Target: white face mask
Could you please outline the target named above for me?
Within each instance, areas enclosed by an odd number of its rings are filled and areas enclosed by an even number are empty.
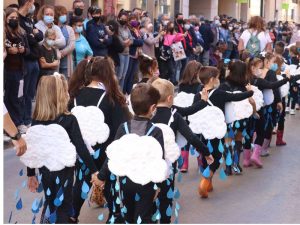
[[[191,26],[189,24],[185,24],[187,25],[184,25],[184,28],[187,32],[189,30]]]
[[[227,28],[231,31],[233,30],[233,27],[231,27]]]
[[[260,69],[256,69],[255,75],[258,77],[261,77],[262,75],[262,70]]]
[[[163,26],[168,26],[166,25],[170,22],[167,20],[165,20],[162,22]]]

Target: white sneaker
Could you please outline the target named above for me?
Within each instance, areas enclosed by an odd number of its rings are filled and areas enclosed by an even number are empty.
[[[300,110],[300,108],[299,104],[296,104],[296,110]]]
[[[10,142],[11,140],[11,139],[8,135],[4,133],[3,136],[3,141],[6,142]]]
[[[292,109],[291,108],[290,115],[295,115],[295,111],[296,110]]]
[[[269,148],[265,149],[262,148],[262,150],[260,156],[262,157],[266,157],[270,155],[270,153]]]
[[[290,112],[290,107],[286,107],[285,112],[288,113]]]
[[[24,125],[20,125],[19,127],[18,125],[18,129],[21,134],[26,134],[28,128]]]

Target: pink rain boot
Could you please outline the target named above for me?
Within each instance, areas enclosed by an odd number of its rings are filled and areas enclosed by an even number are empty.
[[[265,138],[262,146],[262,150],[260,156],[262,157],[266,157],[270,155],[269,147],[271,140],[266,139]]]
[[[259,145],[255,144],[254,147],[253,153],[250,159],[252,163],[256,165],[258,168],[262,168],[263,165],[260,158],[261,150],[262,152],[262,147]]]
[[[251,157],[251,150],[249,149],[244,149],[243,164],[244,167],[250,167],[252,166],[251,159],[250,161]]]
[[[181,153],[181,155],[183,159],[183,164],[181,169],[179,170],[183,173],[186,173],[188,171],[189,159],[189,151],[182,150]]]

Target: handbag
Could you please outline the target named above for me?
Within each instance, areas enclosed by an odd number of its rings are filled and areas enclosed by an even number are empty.
[[[186,58],[186,56],[184,48],[181,42],[176,42],[178,43],[175,43],[171,45],[172,53],[174,60],[174,61],[178,61]]]

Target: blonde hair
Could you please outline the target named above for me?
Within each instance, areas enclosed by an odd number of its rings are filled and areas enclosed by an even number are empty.
[[[43,20],[45,10],[47,9],[51,9],[53,10],[53,14],[55,14],[55,10],[53,6],[49,5],[45,5],[41,7],[39,11],[38,10],[37,19],[38,21]]]
[[[50,28],[48,29],[47,29],[45,33],[44,38],[46,41],[46,37],[47,38],[52,35],[55,35],[55,39],[56,37],[56,31],[54,29]]]
[[[64,76],[55,72],[55,75],[45,76],[41,77],[38,85],[36,99],[36,105],[33,114],[33,119],[35,120],[42,121],[55,120],[59,115],[64,114],[69,114],[67,107],[69,99],[67,82]]]
[[[161,96],[159,102],[165,102],[169,96],[174,96],[174,86],[170,81],[163,79],[157,78],[152,84],[152,86],[158,90]]]

